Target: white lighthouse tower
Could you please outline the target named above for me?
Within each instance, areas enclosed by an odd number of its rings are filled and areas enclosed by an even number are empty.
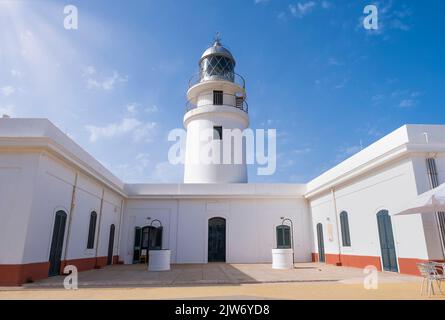
[[[184,126],[187,131],[184,180],[185,183],[247,183],[247,172],[245,148],[245,141],[243,138],[241,145],[233,143],[231,149],[223,148],[225,144],[223,130],[232,129],[238,129],[242,131],[249,126],[248,110],[246,100],[245,82],[243,78],[235,73],[235,60],[230,51],[222,45],[218,35],[212,46],[205,50],[199,61],[199,74],[190,81],[190,86],[187,92],[188,103],[186,113],[184,117]],[[228,157],[227,152],[231,153]]]

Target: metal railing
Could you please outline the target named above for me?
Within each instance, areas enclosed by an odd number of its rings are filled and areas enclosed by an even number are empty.
[[[207,81],[211,81],[220,80],[233,82],[245,89],[245,79],[240,75],[236,73],[233,73],[233,80],[227,78],[227,76],[221,75],[222,76],[214,75],[207,77],[209,78],[203,77],[205,78],[201,79],[201,74],[202,73],[198,72],[191,77],[189,81],[189,88],[199,83],[202,83]]]
[[[248,104],[245,98],[242,99],[244,100],[238,100],[237,102],[237,98],[241,98],[235,95],[224,93],[223,95],[224,97],[228,96],[235,99],[233,99],[235,105],[224,103],[224,100],[227,100],[223,98],[223,104],[221,105],[215,105],[218,106],[233,107],[245,112],[248,113]],[[205,104],[198,106],[188,101],[186,104],[185,112],[187,113],[189,111],[198,108],[206,106],[214,105],[216,104],[210,103]]]

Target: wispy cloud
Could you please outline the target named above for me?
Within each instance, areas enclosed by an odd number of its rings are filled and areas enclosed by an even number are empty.
[[[416,102],[415,100],[411,99],[406,99],[402,100],[399,104],[399,107],[402,108],[409,108],[415,106]]]
[[[152,105],[152,106],[147,107],[143,110],[147,113],[154,113],[158,111],[158,107],[156,105]]]
[[[135,118],[124,118],[121,122],[115,123],[110,123],[106,125],[102,126],[88,125],[84,128],[90,133],[89,141],[93,143],[100,139],[109,138],[126,135],[131,135],[134,142],[147,142],[152,141],[152,139],[155,134],[157,126],[157,122],[147,122],[145,123]]]
[[[138,113],[138,104],[136,103],[130,103],[132,104],[128,104],[126,107],[127,112],[133,115]]]
[[[313,150],[309,147],[304,147],[306,148],[295,149],[290,152],[293,154],[298,155],[307,154],[311,152]]]
[[[397,106],[400,108],[409,108],[414,107],[416,106],[418,102],[418,98],[421,94],[420,92],[416,91],[404,90],[400,90],[402,91],[396,91],[391,94],[391,96],[395,99],[400,99],[400,101]]]
[[[156,105],[152,105],[144,108],[140,103],[139,103],[134,102],[129,104],[125,107],[128,113],[132,115],[135,115],[139,113],[142,108],[142,110],[143,112],[149,114],[155,113],[158,111],[158,107]]]
[[[337,149],[336,162],[339,162],[344,160],[348,158],[362,150],[363,148],[360,141],[360,144],[356,145],[344,145],[338,148]]]
[[[151,178],[154,181],[165,183],[170,182],[181,182],[183,177],[183,166],[181,165],[173,165],[171,164],[167,161],[163,162],[160,162],[156,164],[154,172]]]
[[[328,64],[332,66],[339,66],[343,65],[335,58],[331,57],[328,60]]]
[[[317,4],[313,1],[307,1],[309,2],[300,3],[300,2],[294,5],[293,4],[289,5],[289,9],[292,15],[297,18],[302,18],[313,10]]]
[[[121,76],[117,71],[113,71],[112,76],[102,77],[100,80],[97,76],[96,70],[94,66],[89,66],[84,69],[82,76],[85,78],[86,84],[87,89],[101,89],[105,91],[110,91],[114,89],[116,84],[120,82],[128,82],[128,76]]]
[[[11,71],[10,72],[12,77],[21,78],[23,74],[22,73],[20,70],[15,69],[11,69]]]
[[[13,105],[9,105],[1,106],[0,104],[0,117],[4,116],[5,115],[10,116],[14,116],[15,114],[15,106]]]
[[[419,99],[422,93],[414,90],[396,90],[388,94],[380,93],[376,94],[371,97],[371,104],[374,106],[395,106],[399,108],[408,108],[415,107],[419,103]]]
[[[328,9],[332,7],[332,3],[328,1],[322,1],[321,3],[321,7],[324,9]]]
[[[1,88],[0,89],[1,94],[5,97],[7,97],[15,93],[15,91],[16,91],[14,87],[10,86],[5,86]]]

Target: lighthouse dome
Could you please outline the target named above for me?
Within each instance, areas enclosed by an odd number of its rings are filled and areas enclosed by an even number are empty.
[[[204,59],[210,56],[220,56],[225,57],[231,60],[235,63],[235,60],[233,56],[229,50],[222,45],[219,39],[218,39],[214,41],[213,45],[205,50],[201,57],[200,62]]]
[[[218,37],[214,42],[212,46],[205,50],[200,59],[199,65],[200,67],[200,81],[215,80],[225,80],[233,82],[235,74],[234,70],[235,66],[235,60],[233,56],[229,50],[222,45]]]

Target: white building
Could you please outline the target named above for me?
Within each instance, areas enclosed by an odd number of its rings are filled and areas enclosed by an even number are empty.
[[[188,132],[184,184],[125,184],[46,119],[0,119],[0,285],[15,285],[59,274],[65,265],[74,265],[83,270],[119,263],[129,264],[143,262],[147,248],[171,248],[173,263],[205,263],[215,261],[231,263],[258,263],[271,262],[271,249],[276,247],[276,228],[285,216],[293,221],[293,243],[296,262],[321,261],[339,265],[361,267],[373,265],[382,270],[416,274],[416,263],[425,260],[444,260],[442,247],[445,221],[442,216],[419,215],[396,217],[388,215],[412,197],[425,191],[445,180],[445,126],[431,125],[405,125],[306,184],[248,184],[243,148],[243,163],[234,165],[194,164],[191,160],[200,143],[196,136],[203,130],[209,129],[218,132],[223,128],[248,128],[249,120],[245,102],[246,94],[243,83],[235,81],[234,60],[230,52],[217,42],[200,59],[200,78],[187,92],[191,106],[183,120]],[[220,141],[221,133],[213,139]]]

